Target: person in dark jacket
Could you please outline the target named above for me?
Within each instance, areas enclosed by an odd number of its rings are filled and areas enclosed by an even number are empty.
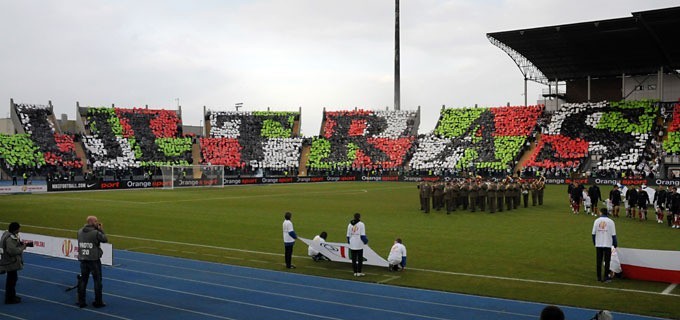
[[[601,192],[597,184],[593,184],[588,190],[588,194],[591,200],[592,205],[592,211],[595,213],[599,212],[598,209],[598,202],[603,200],[601,194]]]
[[[621,202],[621,192],[618,185],[615,185],[611,191],[610,190],[609,199],[611,201],[613,209],[613,217],[618,217],[619,215],[620,206]]]
[[[86,289],[90,274],[92,274],[94,283],[95,299],[92,305],[96,308],[100,308],[106,306],[102,298],[102,276],[101,259],[103,252],[100,245],[109,241],[103,230],[103,225],[99,223],[96,216],[87,216],[86,223],[77,233],[78,245],[78,259],[80,263],[81,274],[79,279],[78,288],[78,306],[82,308],[86,306]]]
[[[667,192],[663,186],[659,186],[656,191],[654,195],[653,203],[657,217],[657,223],[663,223],[664,216],[665,214],[666,204]]]
[[[637,192],[638,197],[637,198],[637,203],[639,210],[639,217],[640,221],[647,220],[647,213],[648,205],[650,202],[648,194],[642,187],[640,187]]]
[[[1,256],[0,257],[0,271],[7,273],[5,288],[5,304],[16,304],[21,302],[21,298],[16,295],[16,286],[18,279],[18,270],[23,269],[23,257],[22,255],[26,247],[32,247],[33,243],[23,243],[19,237],[20,225],[16,222],[10,223],[7,231],[3,233],[0,239]]]
[[[626,193],[625,196],[627,203],[626,217],[634,219],[636,215],[637,201],[638,196],[636,188],[633,186],[631,186]]]
[[[583,195],[582,189],[577,182],[574,182],[569,190],[570,194],[570,199],[572,207],[572,212],[575,214],[579,214],[580,210],[580,207]]]

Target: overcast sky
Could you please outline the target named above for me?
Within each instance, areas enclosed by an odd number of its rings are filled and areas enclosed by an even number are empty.
[[[75,105],[137,107],[176,109],[177,99],[182,106],[184,124],[200,125],[203,105],[216,110],[233,110],[234,103],[243,102],[246,110],[302,110],[302,132],[305,136],[318,135],[322,111],[354,108],[379,109],[393,106],[394,0],[221,0],[207,1],[133,0],[99,1],[0,0],[0,116],[8,117],[10,97],[18,103],[43,104],[52,101],[57,115],[67,113],[70,119],[75,119]],[[523,105],[523,77],[512,60],[487,40],[485,33],[630,16],[632,12],[677,6],[679,1],[635,0],[542,0],[453,0],[401,0],[401,110],[422,108],[421,134],[434,129],[441,105],[448,107],[517,105]],[[535,104],[543,87],[529,83],[529,104]]]

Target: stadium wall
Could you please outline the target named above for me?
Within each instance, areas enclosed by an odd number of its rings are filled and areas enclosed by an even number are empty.
[[[283,177],[224,177],[224,185],[244,185],[306,183],[357,181],[370,182],[420,182],[424,181],[435,182],[462,181],[466,178],[458,178],[434,176],[382,175],[340,175],[336,176]],[[81,182],[47,182],[47,192],[80,191],[114,190],[163,188],[164,184],[162,180],[148,180],[101,181]],[[609,179],[591,178],[573,179],[552,178],[544,180],[548,184],[569,184],[575,181],[581,184],[615,185],[613,184],[659,186],[680,186],[680,180],[654,179]],[[217,183],[213,180],[189,179],[184,179],[174,188],[206,186],[213,186]],[[530,181],[535,179],[523,179]]]

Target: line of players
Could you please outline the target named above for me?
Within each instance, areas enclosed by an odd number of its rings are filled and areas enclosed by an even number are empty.
[[[522,199],[525,208],[529,206],[529,197],[533,206],[542,205],[545,186],[544,177],[531,181],[509,177],[500,181],[490,181],[484,180],[480,177],[457,181],[443,182],[422,182],[418,184],[421,212],[430,213],[430,203],[433,209],[439,211],[445,208],[447,215],[459,209],[475,212],[478,210],[484,212],[488,209],[490,213],[501,212],[516,209],[521,206]]]
[[[597,216],[597,202],[603,200],[608,210],[614,218],[618,218],[621,204],[623,204],[627,218],[636,219],[643,221],[647,220],[648,210],[649,206],[652,205],[656,214],[657,223],[664,223],[664,215],[669,227],[680,229],[680,194],[675,186],[667,187],[660,186],[655,189],[643,185],[639,186],[632,185],[628,187],[620,185],[615,185],[609,194],[608,199],[602,199],[600,191],[598,186],[594,184],[589,188],[585,190],[585,186],[574,182],[568,186],[568,191],[572,213],[577,214],[580,212],[580,206],[583,205],[585,213]]]

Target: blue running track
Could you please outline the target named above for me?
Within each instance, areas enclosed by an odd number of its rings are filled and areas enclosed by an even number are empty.
[[[410,319],[537,319],[544,305],[535,303],[483,297],[319,277],[286,272],[265,270],[126,251],[114,250],[116,267],[104,267],[104,300],[108,305],[104,308],[96,309],[90,306],[81,309],[76,306],[76,289],[66,293],[65,289],[74,286],[79,267],[75,261],[25,254],[25,269],[19,272],[18,293],[23,299],[22,303],[14,305],[0,305],[0,319],[245,319],[358,319]],[[568,319],[590,319],[596,310],[563,307]],[[651,319],[655,318],[624,314],[615,314],[615,320]],[[91,278],[88,290],[88,303],[93,297]]]

